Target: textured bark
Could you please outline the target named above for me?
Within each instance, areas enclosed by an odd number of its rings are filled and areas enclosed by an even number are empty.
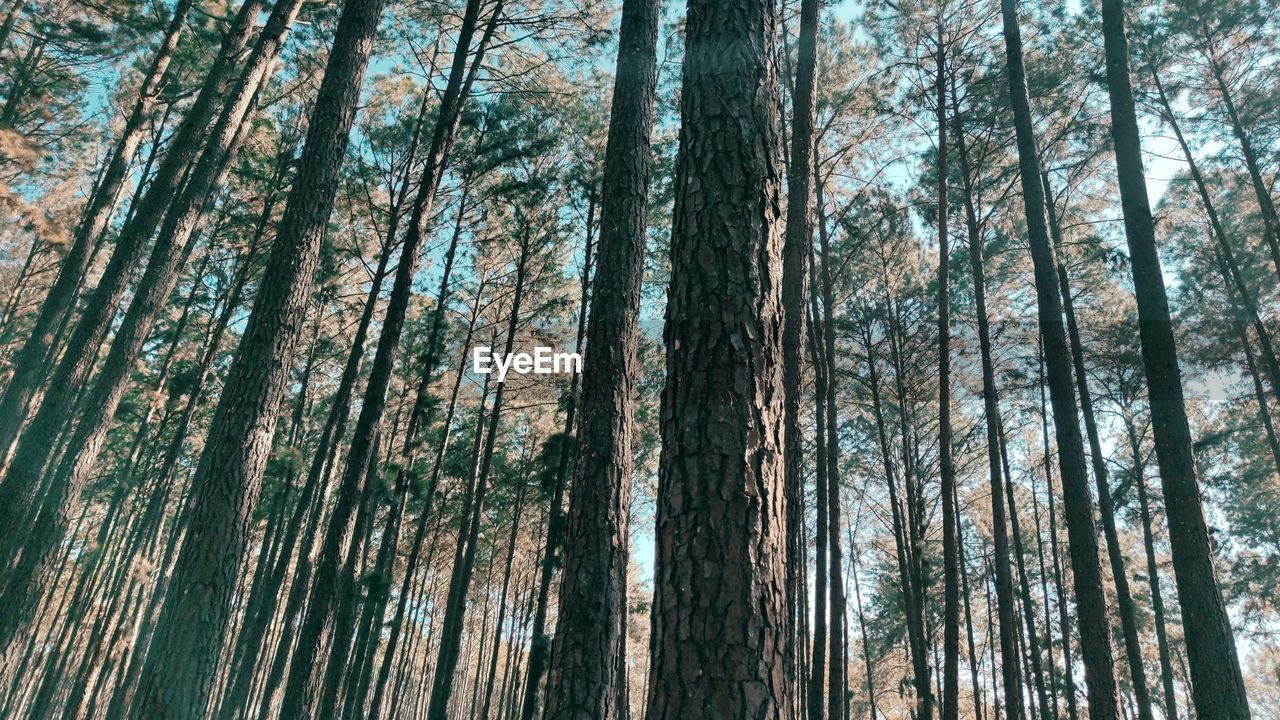
[[[789,715],[786,530],[782,372],[780,153],[774,7],[760,0],[693,0],[688,7],[681,113],[682,122],[671,251],[672,271],[664,336],[667,353],[667,383],[663,393],[661,425],[663,442],[656,525],[657,543],[648,714],[650,720],[694,720],[731,717],[778,719]]]
[[[1015,0],[1001,0],[1010,94],[1016,131],[1021,185],[1035,280],[1038,314],[1047,365],[1047,375],[1057,440],[1081,642],[1091,720],[1118,720],[1119,712],[1096,535],[1082,439],[1078,422],[1069,348],[1061,316],[1062,312],[1053,251],[1046,226],[1043,188],[1027,90]]]
[[[202,716],[225,632],[240,559],[249,531],[291,360],[299,339],[325,227],[329,217],[365,71],[382,9],[382,0],[347,0],[340,18],[293,185],[249,323],[232,366],[192,482],[186,534],[172,573],[172,578],[140,676],[132,714],[141,717]]]
[[[1123,1],[1102,0],[1102,12],[1108,89],[1122,209],[1137,301],[1139,329],[1158,462],[1170,532],[1174,568],[1186,637],[1193,692],[1198,717],[1243,720],[1251,717],[1229,618],[1216,578],[1211,543],[1202,505],[1184,400],[1177,351],[1142,164],[1140,141],[1129,73],[1128,43],[1125,34]]]
[[[983,384],[983,398],[986,444],[992,513],[993,557],[1002,677],[1006,699],[1006,717],[1010,720],[1019,720],[1023,714],[1015,638],[1016,630],[1009,551],[1008,527],[1004,502],[1004,479],[1000,458],[998,392],[995,381],[991,336],[986,305],[984,256],[985,244],[978,222],[973,196],[972,177],[962,115],[957,103],[953,117],[953,128],[964,190],[964,202],[972,284],[975,299],[977,328]],[[999,708],[998,702],[993,702],[992,707]]]
[[[566,542],[556,635],[552,646],[545,718],[549,720],[610,720],[627,718],[626,691],[617,667],[625,664],[633,419],[638,374],[639,313],[643,278],[650,144],[657,74],[656,54],[660,4],[657,0],[627,0],[624,4],[619,39],[619,55],[602,183],[599,243],[586,342],[577,461],[569,504]]]
[[[177,282],[180,270],[190,256],[197,238],[196,233],[211,199],[219,193],[252,122],[258,92],[270,76],[278,55],[302,1],[286,0],[276,4],[218,118],[198,161],[189,173],[179,198],[170,205],[141,278],[99,371],[76,410],[74,425],[60,462],[50,466],[41,507],[35,509],[34,520],[25,538],[21,560],[8,579],[4,602],[11,607],[25,608],[40,587],[54,582],[47,555],[62,540],[78,508],[80,496],[95,469],[97,458],[116,410],[128,386],[129,374]],[[73,388],[53,385],[20,440],[5,481],[33,485],[55,451],[54,433],[66,422]],[[19,612],[20,621],[25,621],[30,611]]]

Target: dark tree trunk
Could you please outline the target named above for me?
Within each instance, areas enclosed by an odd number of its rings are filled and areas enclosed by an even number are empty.
[[[1178,720],[1177,700],[1174,682],[1174,674],[1165,622],[1165,611],[1159,576],[1159,568],[1155,554],[1152,516],[1149,496],[1146,485],[1146,464],[1132,415],[1126,412],[1124,419],[1127,437],[1133,459],[1133,481],[1137,490],[1149,587],[1161,669],[1161,678],[1164,697],[1164,714],[1170,720]]]
[[[1045,201],[1028,97],[1015,0],[1001,0],[1010,94],[1017,138],[1021,185],[1034,272],[1039,320],[1047,364],[1047,377],[1055,422],[1079,624],[1091,720],[1117,720],[1119,712],[1100,563],[1082,439],[1077,418],[1077,407],[1072,378],[1070,352],[1062,320],[1062,305],[1057,284],[1054,255],[1045,221]]]
[[[564,570],[559,599],[559,613],[547,684],[546,720],[610,720],[627,718],[625,679],[617,670],[625,665],[633,415],[639,370],[636,354],[639,340],[638,320],[643,274],[650,144],[657,73],[656,53],[660,6],[657,0],[627,0],[623,7],[616,80],[602,185],[598,257],[587,332],[577,464],[569,504]]]
[[[1229,619],[1214,570],[1212,546],[1202,507],[1184,401],[1174,332],[1158,253],[1142,162],[1140,142],[1129,71],[1123,0],[1102,0],[1102,13],[1113,142],[1139,318],[1139,328],[1158,463],[1163,486],[1179,597],[1186,634],[1188,656],[1197,713],[1202,718],[1246,720],[1250,713]]]
[[[141,674],[133,714],[145,717],[202,716],[225,633],[240,556],[249,531],[292,356],[297,345],[318,259],[320,243],[329,217],[365,71],[382,10],[382,0],[347,0],[341,15],[294,182],[255,305],[221,398],[192,485],[185,537],[171,576],[169,595],[164,602]]]
[[[540,564],[539,586],[532,627],[532,639],[527,666],[524,694],[520,710],[520,720],[532,720],[542,707],[541,700],[542,687],[551,653],[551,638],[546,635],[547,612],[550,602],[550,592],[555,573],[560,565],[565,521],[564,500],[570,456],[570,450],[567,443],[561,449],[555,473],[543,552]],[[596,203],[592,193],[588,198],[587,219],[587,234],[583,254],[583,264],[580,286],[580,301],[575,352],[582,352],[587,325],[587,314],[590,303],[591,272],[594,243],[592,238]],[[566,439],[575,431],[579,375],[575,374],[571,379],[567,397],[567,405],[562,433]],[[563,613],[559,622],[564,623]]]
[[[1057,261],[1057,273],[1081,412],[1084,422],[1106,546],[1116,592],[1116,599],[1122,627],[1122,633],[1139,720],[1153,720],[1150,692],[1147,685],[1138,633],[1135,605],[1129,587],[1128,578],[1117,530],[1105,456],[1102,450],[1084,359],[1083,348],[1074,310],[1074,301],[1063,251],[1063,240],[1047,171],[1042,170],[1041,178],[1046,198],[1046,210]]]
[[[682,123],[671,250],[672,270],[664,338],[667,351],[667,379],[662,406],[663,447],[656,526],[658,539],[648,714],[650,720],[697,720],[728,717],[783,718],[789,713],[786,535],[781,293],[782,246],[778,87],[775,56],[776,18],[772,4],[758,0],[693,0],[688,7],[681,115]]]
[[[441,636],[427,714],[428,720],[447,720],[460,654],[467,602],[478,542],[485,500],[489,487],[489,479],[507,386],[501,381],[496,388],[483,447],[462,507],[458,541],[452,566]],[[519,327],[533,240],[526,230],[519,239],[519,255],[514,268],[515,280],[503,356],[508,356],[513,352]],[[481,428],[477,426],[477,439]]]
[[[1002,677],[1006,700],[1006,717],[1010,720],[1019,720],[1022,715],[1022,704],[1015,638],[1016,628],[1005,504],[1004,480],[1000,459],[999,410],[988,315],[986,309],[984,256],[985,244],[978,222],[973,196],[972,177],[962,116],[957,102],[953,118],[953,128],[964,188],[964,203],[971,272],[976,309],[976,320],[983,380],[983,397],[986,443],[992,512],[993,557]],[[993,702],[992,708],[999,708],[998,702]]]
[[[171,204],[131,303],[84,400],[76,405],[74,429],[63,451],[61,462],[50,464],[42,506],[33,509],[34,519],[24,539],[22,558],[7,580],[6,604],[23,609],[40,586],[52,583],[46,555],[62,539],[96,465],[97,457],[117,408],[127,388],[130,372],[178,279],[179,270],[191,255],[209,198],[216,197],[228,175],[235,156],[251,125],[258,92],[266,80],[302,1],[284,0],[275,6],[238,81],[221,112],[202,155],[186,179],[180,198]],[[66,422],[72,386],[51,385],[45,399],[21,438],[5,481],[34,485],[39,474],[52,459],[57,445],[53,436]],[[29,611],[19,611],[20,622],[24,621]]]
[[[948,174],[946,52],[943,19],[940,14],[937,20],[936,81],[934,100],[937,126],[938,197],[937,201],[938,279],[939,472],[943,519],[944,610],[943,617],[943,683],[941,703],[941,720],[957,720],[959,716],[959,658],[960,650],[959,627],[960,603],[958,514],[955,506],[956,490],[956,473],[953,461],[950,384],[951,362],[950,304],[949,287]]]
[[[63,424],[65,408],[74,392],[84,384],[99,346],[129,281],[129,276],[182,180],[183,173],[201,148],[208,124],[234,76],[235,57],[245,47],[252,22],[265,0],[246,0],[227,33],[198,95],[176,133],[147,192],[139,199],[139,207],[121,232],[110,259],[62,351],[62,358],[53,369],[48,385],[53,395],[44,399],[58,411],[54,417],[27,431],[32,443],[52,445]],[[51,359],[33,349],[31,359],[36,366],[18,368],[0,400],[0,457],[6,457],[33,409],[32,398],[49,373]],[[41,485],[30,482],[28,473],[37,476],[42,468],[21,468],[18,473],[6,472],[0,484],[0,560],[6,568],[17,555],[26,527],[24,519],[32,514],[33,494]],[[0,640],[6,639],[9,621],[0,626]]]
[[[32,398],[47,371],[47,359],[56,334],[65,321],[83,282],[92,254],[91,250],[102,233],[114,209],[138,146],[147,132],[147,121],[154,107],[193,0],[180,0],[139,88],[137,98],[117,141],[113,153],[91,195],[54,282],[40,306],[34,326],[12,362],[14,373],[0,399],[0,456],[6,457],[20,429]],[[26,3],[20,0],[6,18],[5,27],[10,29],[18,8]],[[211,70],[218,69],[218,59]],[[227,37],[237,37],[232,31]],[[251,7],[257,1],[249,0]]]
[[[800,4],[800,25],[796,48],[797,60],[792,98],[792,121],[787,179],[787,207],[784,233],[782,290],[784,347],[805,348],[808,282],[808,264],[812,243],[811,186],[813,178],[815,80],[820,0],[803,0]],[[805,471],[801,426],[802,356],[800,352],[784,353],[783,362],[785,443],[784,452],[788,533],[788,631],[791,637],[787,673],[798,688],[797,655],[803,643],[797,629],[799,622],[798,599],[808,580],[800,573],[801,559],[806,552],[804,539],[800,533]]]

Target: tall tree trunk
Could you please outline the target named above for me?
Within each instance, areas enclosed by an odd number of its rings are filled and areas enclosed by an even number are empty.
[[[1077,392],[1086,433],[1102,525],[1122,628],[1122,633],[1139,720],[1153,720],[1150,692],[1147,684],[1138,632],[1135,605],[1129,587],[1128,576],[1118,536],[1105,456],[1102,450],[1084,358],[1083,346],[1074,310],[1074,300],[1064,255],[1062,236],[1047,170],[1042,170],[1041,179],[1045,194],[1047,215],[1057,261],[1056,270],[1066,323]]]
[[[847,665],[845,661],[845,600],[842,573],[843,562],[839,538],[841,522],[839,448],[839,425],[837,401],[838,378],[835,347],[834,295],[831,271],[831,244],[825,217],[824,185],[819,178],[815,183],[819,220],[821,262],[822,322],[815,330],[823,344],[823,382],[826,441],[818,461],[826,464],[828,550],[829,554],[829,610],[828,633],[830,645],[828,656],[828,716],[830,720],[843,720]]]
[[[648,714],[649,720],[697,720],[728,717],[783,718],[788,713],[786,522],[781,344],[781,189],[775,8],[759,0],[692,0],[688,7],[674,223],[671,246],[672,272],[664,335],[668,374],[662,414],[663,453],[656,524],[658,539]]]
[[[1053,252],[1045,220],[1045,202],[1028,95],[1015,0],[1001,0],[1010,96],[1013,108],[1019,160],[1020,177],[1034,271],[1039,320],[1047,364],[1047,376],[1054,415],[1071,556],[1091,720],[1117,720],[1119,711],[1092,505],[1072,379],[1071,359],[1061,315],[1062,311]]]
[[[1200,499],[1173,328],[1158,254],[1142,162],[1139,134],[1129,73],[1128,45],[1124,24],[1123,0],[1102,0],[1103,30],[1113,138],[1124,219],[1138,308],[1140,337],[1158,462],[1163,486],[1179,597],[1184,622],[1195,703],[1199,717],[1244,720],[1251,717],[1230,623],[1215,574],[1212,547]]]
[[[638,320],[643,272],[650,150],[657,76],[656,53],[660,6],[659,0],[625,0],[620,31],[617,70],[602,184],[599,251],[586,340],[587,358],[583,373],[582,410],[575,478],[570,495],[564,569],[559,600],[559,613],[548,678],[546,720],[626,719],[629,715],[625,685],[616,668],[625,665],[633,418],[639,370],[636,354],[639,340]]]
[[[540,711],[543,680],[547,672],[552,640],[546,633],[547,610],[549,606],[551,586],[556,569],[560,566],[565,521],[564,500],[570,456],[570,450],[567,442],[561,449],[555,473],[539,577],[538,591],[531,631],[532,638],[520,711],[520,720],[531,720]],[[591,272],[594,247],[592,236],[596,203],[594,194],[589,194],[587,214],[587,234],[583,254],[583,263],[580,285],[580,301],[575,352],[582,352],[587,326],[587,315],[591,300]],[[571,377],[562,435],[567,439],[574,432],[577,407],[579,373]],[[564,622],[562,610],[558,627]]]
[[[943,18],[940,11],[937,19],[936,80],[934,101],[937,126],[938,198],[937,236],[939,257],[938,284],[939,467],[943,520],[944,609],[943,618],[943,683],[941,705],[941,720],[959,720],[959,656],[960,650],[959,627],[960,604],[958,512],[955,506],[956,482],[952,443],[950,371],[951,365],[950,298],[949,294],[948,175],[946,52]]]
[[[792,97],[792,121],[787,178],[787,207],[784,233],[782,290],[784,347],[805,348],[808,282],[808,263],[812,243],[811,186],[813,177],[815,83],[820,0],[802,0],[800,4],[800,25],[796,48],[797,60]],[[804,493],[804,458],[801,428],[802,358],[800,351],[783,355],[786,496],[788,532],[788,631],[792,638],[788,648],[792,654],[788,661],[788,675],[795,684],[801,676],[796,671],[801,636],[797,633],[799,593],[808,580],[799,572],[802,557],[806,552],[804,539],[800,534],[802,497]]]
[[[340,18],[293,185],[255,305],[220,401],[193,480],[184,541],[171,575],[169,596],[164,601],[141,674],[133,713],[148,717],[201,716],[223,640],[239,559],[249,531],[292,356],[297,345],[319,254],[320,243],[330,214],[365,71],[382,10],[383,0],[347,0]]]
[[[461,642],[466,612],[466,602],[473,570],[485,500],[489,486],[489,479],[507,386],[500,381],[496,389],[483,448],[462,507],[459,536],[450,577],[441,637],[427,712],[427,720],[447,720],[455,676],[460,657]],[[519,237],[519,253],[514,270],[515,278],[503,357],[510,356],[513,351],[520,324],[520,315],[528,278],[528,264],[531,258],[533,240],[526,231]]]
[[[134,207],[115,244],[112,255],[64,347],[61,361],[52,369],[48,349],[59,324],[64,321],[80,279],[67,280],[67,296],[54,302],[67,305],[63,309],[52,308],[47,340],[39,337],[0,398],[0,458],[6,457],[33,408],[31,403],[42,382],[52,374],[48,386],[55,389],[76,388],[83,384],[101,340],[126,289],[131,272],[184,179],[185,171],[200,151],[210,123],[232,81],[237,58],[245,46],[256,17],[265,5],[265,0],[246,0],[223,36],[222,43],[197,96],[174,135],[154,177]],[[7,474],[0,484],[0,531],[6,532],[20,525],[15,521],[29,503],[25,494],[29,487]],[[13,539],[0,535],[0,559],[12,558]]]
[[[998,391],[996,387],[989,320],[986,307],[984,255],[985,243],[978,223],[973,194],[972,173],[959,103],[957,98],[953,116],[953,129],[964,189],[964,206],[969,249],[971,277],[974,290],[982,376],[986,445],[992,514],[993,557],[1002,677],[1006,700],[1006,717],[1010,720],[1019,720],[1022,716],[1022,704],[1015,638],[1014,600],[1009,555],[1008,525],[1006,519],[1004,483],[1000,455]],[[998,702],[993,702],[992,707],[999,708]]]

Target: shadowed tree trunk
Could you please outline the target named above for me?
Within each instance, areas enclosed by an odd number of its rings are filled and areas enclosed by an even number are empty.
[[[943,521],[944,608],[943,619],[943,682],[941,704],[941,720],[959,720],[959,627],[960,603],[958,515],[955,508],[956,488],[956,473],[953,460],[951,412],[951,344],[949,278],[948,195],[948,134],[945,30],[940,8],[937,20],[936,79],[934,103],[937,126],[936,144],[938,181],[937,196],[938,286],[939,466]]]
[[[547,683],[546,720],[626,720],[625,678],[618,669],[625,666],[633,414],[639,370],[636,354],[639,337],[638,320],[643,272],[651,134],[657,73],[656,53],[660,6],[659,0],[625,0],[620,32],[617,70],[602,184],[598,257],[587,332],[577,464],[569,504],[564,568],[556,633]]]
[[[1079,624],[1091,720],[1118,720],[1119,710],[1097,542],[1082,439],[1077,418],[1077,407],[1072,378],[1070,352],[1062,319],[1062,306],[1057,282],[1054,255],[1045,221],[1045,202],[1027,89],[1015,0],[1001,0],[1011,102],[1013,106],[1021,184],[1035,280],[1039,323],[1044,345],[1048,381],[1058,448]]]
[[[797,60],[792,98],[792,121],[787,180],[787,208],[783,254],[782,298],[784,347],[803,348],[806,343],[805,321],[807,316],[808,264],[812,243],[811,186],[813,179],[815,81],[820,0],[802,0],[800,4],[800,25],[796,48]],[[802,555],[806,552],[804,539],[801,535],[804,475],[803,435],[801,431],[802,353],[794,352],[783,355],[786,496],[788,532],[788,631],[792,639],[789,645],[788,675],[798,688],[801,676],[797,671],[798,654],[804,646],[799,633],[799,598],[807,581],[800,571]]]
[[[656,518],[657,545],[648,716],[649,720],[707,720],[732,716],[776,720],[789,714],[786,528],[782,371],[780,150],[775,8],[762,0],[693,0],[688,7],[681,111],[682,123],[671,250],[672,269],[665,332],[667,383],[663,393],[661,428],[663,445]]]
[[[1041,177],[1046,199],[1046,210],[1057,261],[1057,273],[1081,412],[1085,427],[1103,530],[1122,628],[1122,634],[1139,720],[1153,720],[1150,692],[1147,684],[1138,634],[1135,604],[1129,588],[1128,577],[1117,531],[1105,457],[1103,453],[1084,360],[1083,348],[1074,310],[1074,300],[1063,252],[1063,243],[1048,173],[1042,169]]]
[[[992,354],[992,343],[986,304],[986,285],[984,261],[985,244],[978,221],[973,195],[972,176],[962,114],[957,101],[953,114],[953,129],[964,189],[964,205],[979,346],[982,377],[984,417],[992,518],[993,555],[1002,680],[1006,699],[1006,717],[1010,720],[1019,720],[1022,716],[1021,689],[1017,663],[1016,628],[1009,551],[1008,527],[1004,499],[1004,479],[1000,460],[999,409]],[[992,707],[999,708],[998,702],[993,702]]]
[[[133,107],[121,131],[112,154],[95,186],[53,283],[40,306],[33,329],[11,363],[14,371],[0,399],[0,458],[6,458],[24,419],[30,401],[47,371],[47,357],[57,332],[67,318],[91,261],[93,247],[105,228],[114,210],[138,147],[147,132],[147,121],[156,103],[193,0],[178,0],[171,20],[142,81]],[[19,0],[6,18],[0,37],[7,35],[24,0]],[[8,323],[12,320],[7,314],[4,322]]]
[[[1130,78],[1123,0],[1101,0],[1113,143],[1139,318],[1139,330],[1158,462],[1170,532],[1174,567],[1184,626],[1197,716],[1227,720],[1248,720],[1250,713],[1230,623],[1214,570],[1212,547],[1201,502],[1182,387],[1177,351],[1143,170],[1139,135]]]

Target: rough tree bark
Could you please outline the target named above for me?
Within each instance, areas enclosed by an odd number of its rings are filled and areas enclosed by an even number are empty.
[[[293,185],[254,308],[231,369],[192,482],[186,533],[140,674],[132,715],[150,718],[202,716],[224,636],[241,553],[248,536],[291,361],[297,345],[319,255],[320,242],[330,214],[365,71],[382,10],[383,0],[347,0],[340,18]]]
[[[611,720],[629,717],[621,667],[625,665],[630,494],[632,467],[632,424],[639,370],[636,354],[639,340],[638,320],[643,276],[650,147],[657,74],[656,55],[660,5],[659,0],[625,0],[621,22],[617,70],[602,184],[598,254],[587,332],[577,460],[567,519],[567,533],[556,635],[552,647],[545,718],[549,720]]]
[[[775,59],[776,19],[773,3],[756,0],[693,0],[688,7],[681,113],[682,123],[671,250],[672,270],[666,321],[667,375],[661,422],[663,443],[657,515],[657,555],[648,715],[651,720],[694,720],[730,717],[782,718],[788,715],[786,526],[782,374],[781,279],[782,254],[778,84]]]

